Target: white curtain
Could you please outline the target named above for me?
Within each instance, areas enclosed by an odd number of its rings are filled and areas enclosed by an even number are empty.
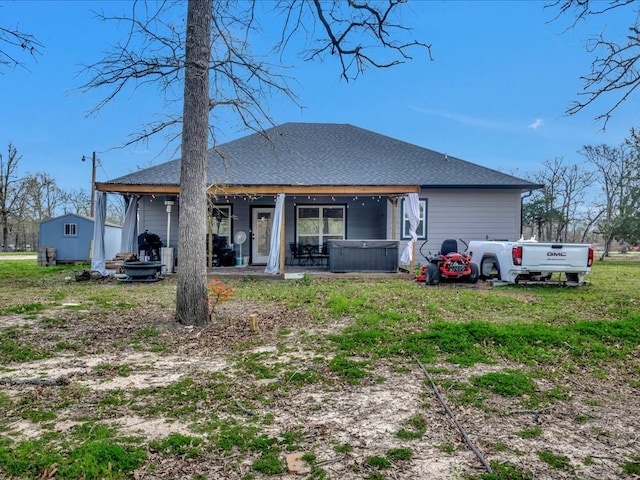
[[[410,232],[411,239],[408,243],[401,256],[400,262],[404,264],[410,264],[413,259],[413,252],[417,239],[417,235],[416,231],[419,223],[420,217],[419,198],[417,193],[410,193],[406,195],[405,202],[405,209],[410,225]],[[404,218],[402,218],[400,222],[404,222]]]
[[[120,252],[131,252],[138,253],[137,242],[137,214],[138,200],[137,196],[130,196],[125,199],[128,201],[125,213],[124,222],[122,230],[121,243]]]
[[[105,246],[104,244],[105,228],[107,193],[105,192],[95,192],[94,236],[93,237],[94,241],[91,268],[94,271],[99,271],[104,277],[107,273],[105,266]]]
[[[276,202],[273,222],[273,226],[271,234],[271,239],[269,255],[266,267],[264,273],[267,274],[279,274],[280,259],[282,223],[285,194],[278,194]]]

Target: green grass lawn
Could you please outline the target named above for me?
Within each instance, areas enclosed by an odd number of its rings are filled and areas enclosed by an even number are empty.
[[[191,474],[183,478],[217,478],[196,472],[195,463],[227,465],[225,479],[279,478],[287,470],[283,458],[287,453],[301,451],[311,478],[410,478],[411,468],[432,451],[452,460],[466,451],[456,435],[443,440],[434,424],[448,423],[427,387],[394,430],[387,433],[387,444],[364,446],[336,435],[321,439],[312,435],[307,424],[278,425],[284,406],[303,394],[336,398],[383,389],[390,375],[416,376],[416,359],[427,368],[452,407],[471,423],[475,417],[494,424],[495,436],[480,436],[475,439],[491,457],[492,475],[462,466],[453,469],[451,479],[637,478],[640,460],[625,430],[617,431],[607,415],[619,404],[621,416],[640,406],[640,260],[619,258],[597,262],[583,287],[442,284],[436,288],[404,279],[337,278],[333,279],[271,280],[247,277],[230,282],[235,289],[229,312],[212,326],[185,331],[167,321],[174,307],[176,283],[171,279],[150,284],[126,285],[114,281],[76,282],[74,274],[81,266],[38,267],[35,262],[0,260],[0,380],[30,362],[75,358],[81,363],[100,355],[117,356],[84,371],[85,378],[127,379],[153,368],[152,364],[126,362],[131,355],[167,358],[179,351],[224,358],[225,368],[218,371],[189,371],[165,385],[91,390],[76,376],[61,385],[0,391],[0,478],[46,478],[55,468],[60,478],[133,478],[146,470],[161,478],[163,469],[176,464]],[[123,435],[114,419],[134,414],[144,418],[163,418],[184,426],[160,439]],[[558,425],[575,430],[582,428],[586,454],[578,455],[574,444],[548,443]],[[516,411],[539,416],[558,411],[552,422],[528,424],[512,416]],[[17,426],[21,421],[38,425],[39,436],[21,439]],[[252,334],[244,322],[250,313],[259,313],[263,324],[260,334]],[[307,402],[308,416],[326,409],[327,418],[338,414],[328,404]],[[60,434],[57,426],[62,420],[75,422],[68,436]],[[332,474],[335,457],[350,467]],[[616,451],[602,450],[605,443],[621,445]]]

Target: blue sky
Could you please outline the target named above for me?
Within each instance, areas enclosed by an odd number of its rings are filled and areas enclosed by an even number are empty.
[[[276,122],[321,122],[348,123],[518,176],[541,168],[541,161],[561,157],[568,161],[583,161],[577,152],[583,145],[620,144],[637,125],[638,95],[616,110],[605,131],[594,119],[614,99],[606,98],[573,117],[565,116],[565,110],[581,89],[580,76],[588,73],[593,57],[584,48],[589,37],[603,30],[622,37],[629,23],[628,9],[581,23],[565,32],[569,17],[550,23],[556,12],[537,1],[441,1],[411,0],[403,18],[418,39],[432,45],[433,62],[418,51],[413,62],[391,69],[371,70],[350,84],[340,79],[337,62],[329,59],[322,63],[296,61],[289,73],[298,79],[294,88],[303,109],[282,98],[274,98],[268,109]],[[113,149],[165,108],[155,90],[127,91],[96,115],[86,116],[106,92],[79,93],[77,89],[86,79],[80,65],[96,62],[124,33],[114,24],[97,21],[93,10],[126,12],[129,0],[111,1],[0,0],[0,24],[34,34],[44,46],[41,57],[26,60],[26,68],[4,69],[0,77],[0,150],[5,157],[10,140],[22,156],[20,173],[42,171],[51,175],[63,189],[89,189],[91,176],[91,164],[80,159],[98,151],[97,181],[103,181],[177,157],[176,143],[167,148],[164,137],[123,149]],[[223,142],[243,135],[234,122],[217,125]],[[286,58],[292,62],[297,58],[291,54]]]

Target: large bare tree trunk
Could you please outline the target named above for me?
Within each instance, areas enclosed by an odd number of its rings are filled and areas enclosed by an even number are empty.
[[[209,72],[208,68],[211,50],[210,37],[211,28],[212,0],[188,0],[185,63],[185,74],[182,143],[182,150],[179,213],[177,291],[176,316],[180,323],[188,325],[202,325],[208,323],[208,310],[206,258],[206,219],[207,205],[206,186],[208,133],[209,93]]]

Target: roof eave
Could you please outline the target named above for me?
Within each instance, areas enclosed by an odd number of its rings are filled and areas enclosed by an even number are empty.
[[[437,184],[433,185],[421,185],[420,187],[425,190],[434,189],[475,189],[510,190],[534,190],[543,188],[543,185],[539,184],[523,184],[503,185],[489,184],[467,185],[458,185]]]
[[[277,194],[281,193],[290,195],[303,194],[327,195],[354,194],[393,195],[419,192],[420,187],[416,185],[232,185],[213,185],[208,188],[209,193],[220,195],[267,194]],[[140,185],[109,183],[96,183],[96,191],[127,194],[138,194],[142,195],[149,194],[171,194],[176,195],[180,193],[180,187],[176,185],[156,185],[152,184]]]

